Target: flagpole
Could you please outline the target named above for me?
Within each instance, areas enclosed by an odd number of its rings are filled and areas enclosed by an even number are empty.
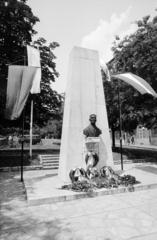
[[[24,126],[25,112],[25,105],[23,110],[22,117],[22,132],[21,147],[21,182],[23,182],[23,166],[24,152]],[[24,67],[26,64],[26,58],[24,55]]]
[[[21,146],[21,182],[23,182],[23,165],[24,151],[24,123],[25,113],[25,109],[23,109],[22,118],[22,131]]]
[[[121,163],[121,170],[123,170],[123,160],[122,145],[122,124],[121,111],[121,107],[120,94],[120,90],[119,79],[118,82],[118,98],[119,112],[119,133],[120,145],[120,149]]]
[[[32,134],[33,120],[33,98],[31,98],[31,105],[30,118],[30,153],[29,151],[30,155],[30,158],[32,158]]]
[[[40,78],[38,82],[37,83],[35,79],[34,78],[36,86],[33,83],[32,87],[31,92],[32,93],[31,97],[31,101],[30,118],[30,143],[29,154],[31,159],[32,157],[32,151],[33,135],[33,112],[34,98],[34,94],[36,94],[40,92],[40,89],[39,91],[38,87],[41,88],[37,85],[40,84]],[[41,68],[40,61],[40,55],[39,48],[35,49],[39,51],[34,52],[34,50],[32,53],[32,49],[36,50],[34,49],[36,48],[34,48],[27,46],[28,61],[28,65],[35,66],[37,68]],[[34,61],[32,58],[32,55],[34,55],[35,53],[35,55],[37,59],[37,60]]]

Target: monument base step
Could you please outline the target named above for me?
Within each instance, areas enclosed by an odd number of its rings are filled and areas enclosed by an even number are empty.
[[[55,169],[58,169],[58,166],[44,166],[42,167],[43,171],[45,169],[53,169],[51,170]]]
[[[124,193],[150,189],[157,188],[157,175],[150,172],[146,172],[136,167],[131,167],[130,164],[125,169],[122,174],[134,176],[139,183],[135,184],[136,185],[126,187],[120,186],[117,188],[103,188],[95,190],[95,189],[91,192],[76,192],[69,190],[61,189],[62,185],[68,184],[61,181],[57,174],[58,170],[45,170],[41,170],[34,172],[36,173],[30,172],[25,172],[24,179],[25,186],[28,204],[32,205],[36,205],[47,204],[56,202],[74,200],[82,198],[93,197],[107,195]],[[121,169],[117,169],[117,171],[119,170]]]
[[[157,188],[157,183],[155,184],[151,184],[139,186],[127,187],[123,187],[115,189],[100,189],[93,192],[87,193],[89,192],[71,192],[71,194],[68,193],[63,195],[58,194],[58,196],[42,196],[35,198],[28,197],[28,194],[27,196],[27,200],[28,204],[33,206],[36,205],[48,204],[53,203],[67,201],[75,200],[83,198],[96,197],[107,195],[111,195],[116,194],[125,193],[138,191],[152,189]],[[59,191],[63,191],[65,190],[61,190]]]
[[[59,165],[59,155],[48,154],[46,155],[39,155],[40,160],[40,164],[41,164],[43,169],[58,169]]]

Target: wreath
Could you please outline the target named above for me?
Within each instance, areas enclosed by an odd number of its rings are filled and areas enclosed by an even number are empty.
[[[69,174],[70,180],[71,178],[72,183],[77,181],[81,180],[86,177],[86,173],[84,169],[82,168],[74,168],[76,169],[72,169]]]
[[[99,160],[99,158],[97,154],[98,153],[92,152],[88,152],[85,157],[85,161],[87,166],[94,167],[96,166]]]

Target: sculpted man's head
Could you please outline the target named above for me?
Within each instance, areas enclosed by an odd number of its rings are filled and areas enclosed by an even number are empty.
[[[92,114],[89,116],[89,120],[93,126],[95,124],[97,119],[96,118],[96,114]]]
[[[91,114],[89,117],[90,125],[83,130],[83,134],[87,137],[98,137],[102,132],[96,125],[96,119],[97,121],[96,114]]]

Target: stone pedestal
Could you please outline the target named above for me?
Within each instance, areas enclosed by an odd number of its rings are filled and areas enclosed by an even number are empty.
[[[65,100],[64,113],[61,145],[59,165],[59,177],[65,182],[70,182],[69,175],[70,170],[76,167],[81,167],[85,168],[86,164],[84,158],[84,140],[83,129],[89,125],[89,114],[97,114],[97,126],[102,130],[102,134],[100,135],[99,152],[99,162],[97,166],[99,168],[105,165],[113,167],[113,161],[111,147],[111,143],[108,124],[104,94],[101,73],[100,69],[98,52],[96,51],[78,47],[74,47],[72,51],[70,56],[69,67]]]

